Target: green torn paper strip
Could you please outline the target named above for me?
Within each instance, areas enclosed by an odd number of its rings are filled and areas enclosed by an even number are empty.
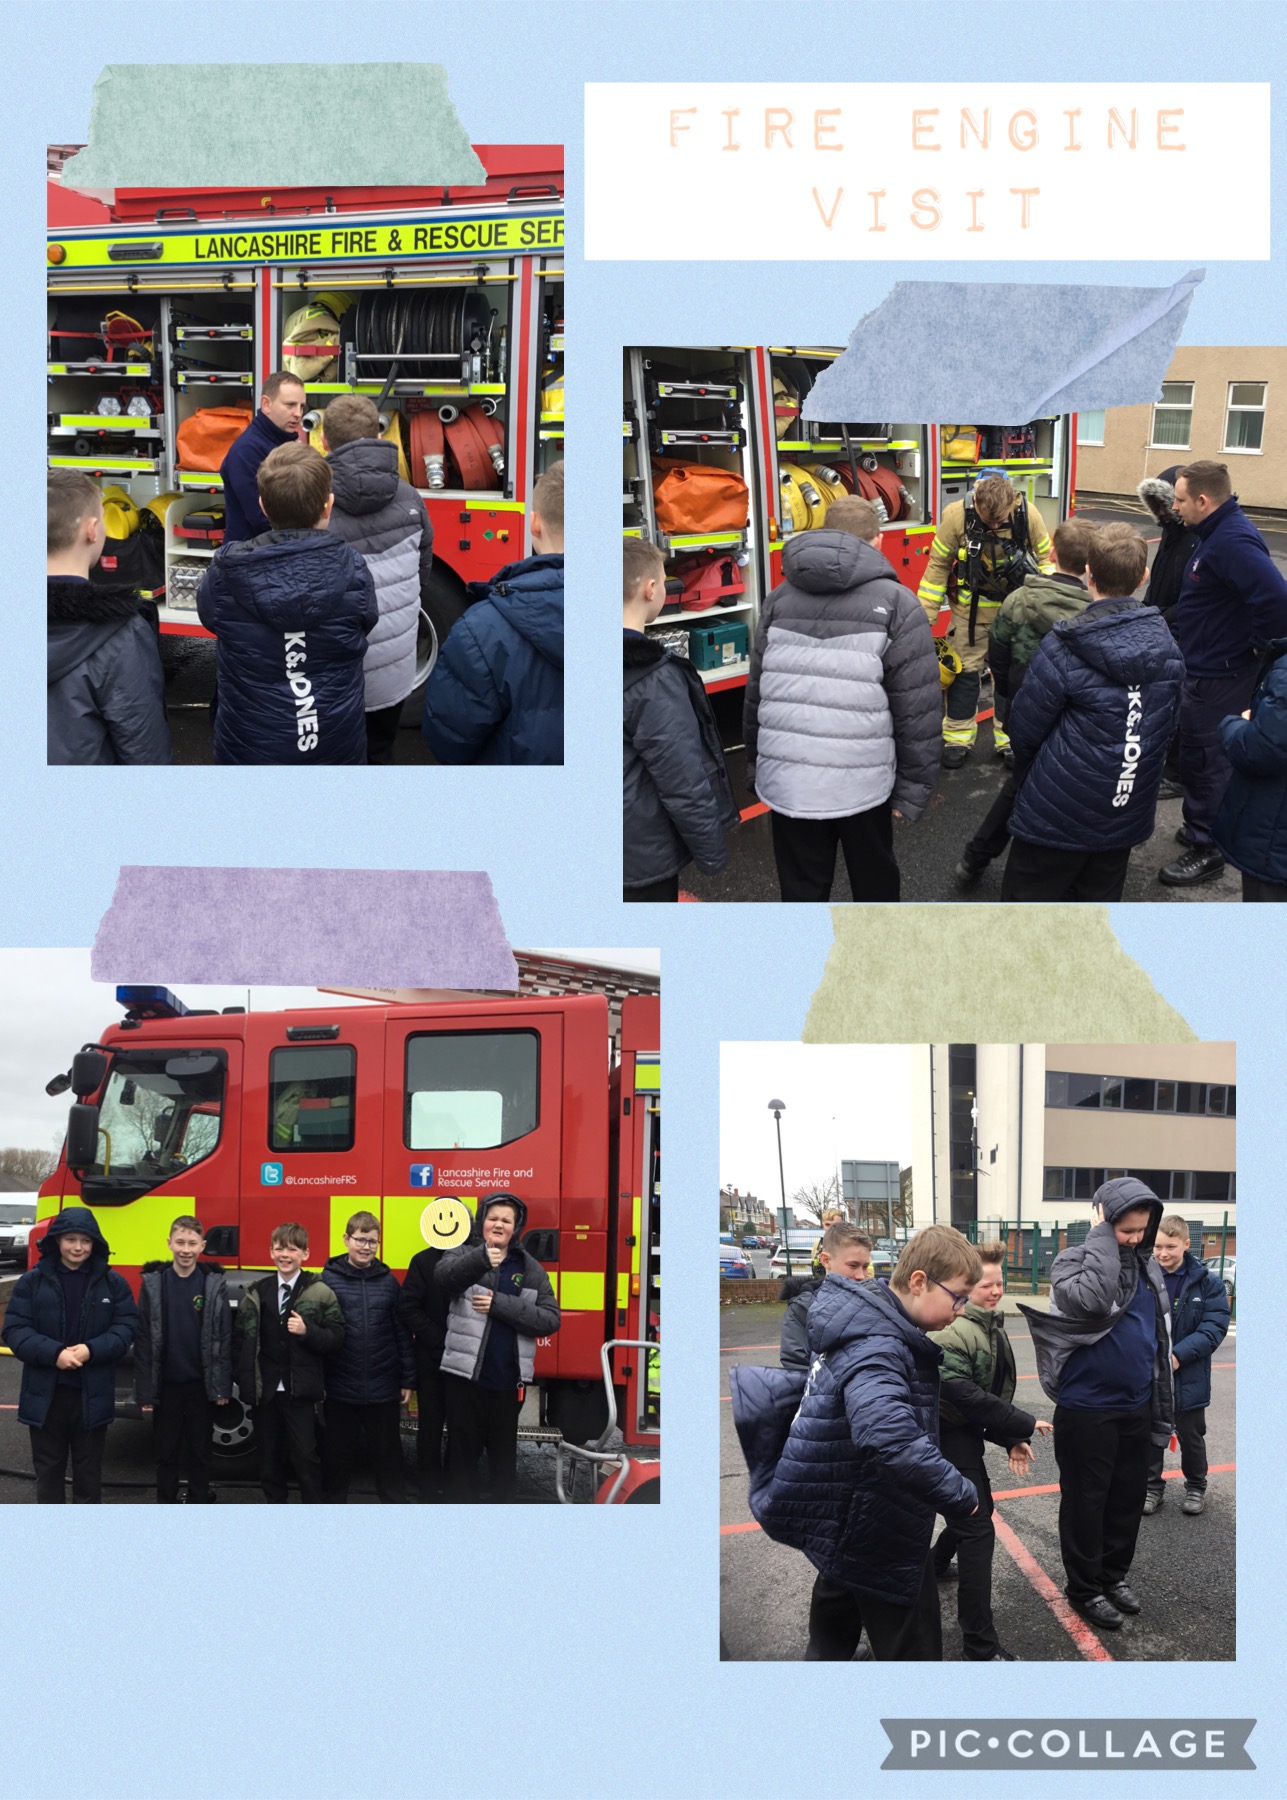
[[[449,97],[446,68],[437,64],[262,64],[108,65],[95,83],[88,146],[66,162],[62,177],[69,187],[96,190],[158,186],[239,186],[484,185],[487,176]]]
[[[834,943],[805,1023],[804,1043],[941,1042],[1155,1043],[1196,1041],[1197,1035],[1157,991],[1148,975],[1120,948],[1104,906],[979,908],[976,904],[903,907],[851,906],[832,908]]]

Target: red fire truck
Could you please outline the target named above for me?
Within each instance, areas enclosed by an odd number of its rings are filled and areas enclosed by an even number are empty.
[[[207,1254],[227,1268],[233,1298],[269,1267],[272,1226],[295,1219],[309,1230],[312,1268],[341,1251],[344,1224],[354,1210],[370,1209],[382,1220],[382,1256],[398,1274],[429,1243],[433,1219],[503,1190],[528,1207],[525,1247],[546,1267],[561,1305],[562,1329],[536,1351],[541,1437],[583,1446],[617,1419],[631,1463],[613,1498],[658,1498],[660,1411],[660,1001],[639,992],[610,1003],[607,993],[540,993],[268,1012],[191,1010],[165,988],[121,987],[123,1018],[77,1054],[49,1091],[74,1091],[64,1152],[40,1193],[31,1257],[52,1218],[67,1205],[89,1205],[111,1247],[113,1261],[136,1290],[142,1264],[165,1253],[170,1222],[194,1212],[207,1230]],[[215,1442],[226,1455],[250,1448],[254,1419],[235,1401],[219,1415]]]
[[[435,574],[422,641],[423,674],[436,636],[439,642],[466,605],[465,585],[531,553],[526,514],[534,479],[563,446],[563,162],[561,146],[477,146],[489,178],[483,188],[118,189],[108,202],[49,180],[48,418],[50,467],[82,468],[143,508],[165,495],[163,577],[143,590],[158,601],[162,632],[204,637],[195,612],[196,586],[217,545],[221,486],[215,466],[185,467],[184,425],[203,408],[252,407],[269,372],[285,366],[305,379],[313,438],[324,407],[337,393],[360,392],[374,396],[435,527]]]
[[[1076,470],[1075,414],[1029,421],[998,454],[952,461],[942,425],[934,422],[805,422],[800,407],[816,376],[842,353],[837,347],[634,347],[625,352],[623,399],[623,531],[656,542],[667,555],[667,575],[685,584],[650,631],[682,634],[709,694],[727,696],[720,709],[726,743],[740,737],[741,697],[761,601],[782,580],[782,550],[790,534],[823,524],[827,499],[844,490],[879,498],[887,514],[880,545],[902,583],[917,590],[937,524],[948,504],[967,495],[980,467],[1001,468],[1051,528],[1073,511]],[[670,458],[728,471],[746,485],[746,524],[705,530],[671,530],[658,516],[655,488]]]

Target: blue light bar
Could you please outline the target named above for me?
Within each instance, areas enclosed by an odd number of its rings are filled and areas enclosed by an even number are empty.
[[[159,986],[121,985],[116,988],[116,1002],[126,1008],[128,1016],[136,1018],[176,1018],[188,1015],[188,1007],[167,989]]]

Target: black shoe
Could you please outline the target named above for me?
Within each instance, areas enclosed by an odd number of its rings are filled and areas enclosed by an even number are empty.
[[[1182,799],[1184,790],[1179,782],[1168,777],[1164,777],[1160,785],[1158,795],[1158,800]]]
[[[1126,1581],[1121,1581],[1105,1588],[1105,1597],[1120,1613],[1132,1615],[1137,1614],[1141,1611],[1141,1604]]]
[[[974,887],[987,870],[991,859],[979,859],[971,855],[967,849],[955,866],[953,873],[954,879],[958,886],[965,888]]]
[[[954,769],[963,765],[969,756],[969,747],[961,744],[943,744],[941,760],[943,769]]]
[[[1124,1623],[1124,1615],[1104,1595],[1095,1595],[1083,1600],[1069,1599],[1074,1609],[1093,1624],[1105,1629],[1119,1629]]]
[[[1004,746],[994,746],[994,754],[1008,769],[1013,770],[1015,766],[1015,757],[1012,749],[1008,744]]]
[[[1164,1503],[1164,1491],[1150,1491],[1146,1495],[1142,1511],[1144,1516],[1151,1516],[1160,1510]]]
[[[1190,827],[1183,823],[1176,831],[1174,835],[1175,842],[1186,847],[1200,848],[1204,847],[1193,837]]]
[[[1164,885],[1181,887],[1194,885],[1217,878],[1223,873],[1226,865],[1222,853],[1212,844],[1191,847],[1173,863],[1161,868],[1157,879]]]
[[[1186,1488],[1185,1495],[1182,1505],[1182,1512],[1189,1516],[1197,1516],[1203,1512],[1205,1503],[1205,1490]]]

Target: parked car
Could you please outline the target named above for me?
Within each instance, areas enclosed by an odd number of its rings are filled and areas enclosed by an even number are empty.
[[[720,1243],[720,1278],[751,1279],[753,1274],[751,1263],[740,1246]]]
[[[1231,1255],[1222,1259],[1218,1256],[1207,1260],[1206,1267],[1223,1281],[1226,1293],[1231,1302],[1234,1298],[1236,1289],[1236,1258]]]
[[[36,1195],[27,1197],[0,1199],[0,1260],[14,1262],[25,1270],[27,1264],[29,1231],[36,1219]]]

